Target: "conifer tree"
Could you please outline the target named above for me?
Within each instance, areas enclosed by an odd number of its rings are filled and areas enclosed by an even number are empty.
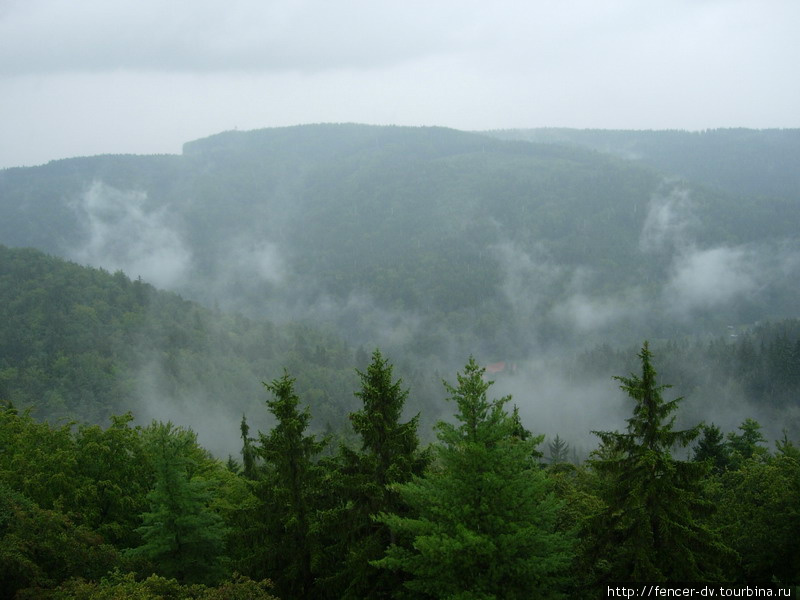
[[[257,479],[256,460],[255,450],[252,445],[253,440],[249,435],[249,426],[244,414],[240,424],[240,428],[242,440],[242,473],[245,478],[252,480]]]
[[[422,479],[394,486],[413,511],[411,515],[385,514],[379,518],[391,528],[397,539],[377,566],[407,573],[410,578],[404,583],[407,589],[422,598],[493,598],[520,599],[552,597],[558,595],[558,585],[570,558],[570,543],[566,536],[554,530],[559,503],[550,491],[545,472],[530,461],[535,446],[542,438],[526,441],[515,435],[515,424],[504,408],[510,397],[491,401],[486,396],[491,383],[483,380],[484,371],[471,357],[463,374],[458,374],[458,386],[445,385],[457,407],[456,424],[440,422],[437,426],[439,443],[435,448],[435,464]]]
[[[294,393],[294,380],[285,371],[282,377],[264,384],[274,397],[266,403],[278,422],[267,436],[259,431],[258,444],[253,448],[264,464],[259,480],[252,485],[259,500],[257,515],[255,546],[251,550],[250,571],[261,577],[268,577],[274,581],[277,595],[285,599],[310,597],[313,582],[312,561],[315,553],[312,532],[314,506],[312,500],[319,470],[313,459],[322,451],[324,443],[305,433],[311,418],[309,409],[299,410],[299,397]]]
[[[548,444],[549,452],[549,460],[551,465],[556,465],[568,462],[569,450],[569,444],[562,439],[557,433],[553,440]]]
[[[761,426],[757,421],[751,418],[746,418],[738,428],[742,433],[728,433],[727,437],[730,453],[730,460],[732,468],[736,469],[741,467],[745,461],[752,459],[764,461],[769,455],[768,449],[763,445],[766,441],[760,430]]]
[[[339,510],[332,513],[339,526],[334,550],[342,561],[336,568],[335,582],[327,581],[323,585],[338,598],[374,598],[389,597],[400,584],[398,577],[390,572],[371,566],[370,562],[382,557],[391,540],[391,533],[386,525],[374,520],[373,516],[381,512],[405,512],[404,504],[390,485],[410,481],[413,476],[421,475],[429,459],[428,453],[420,451],[417,433],[418,415],[405,422],[401,422],[403,408],[409,392],[404,388],[400,379],[393,381],[393,366],[381,354],[379,350],[374,350],[371,362],[365,372],[356,370],[361,382],[361,389],[354,394],[362,401],[362,408],[349,416],[353,427],[362,442],[359,451],[345,447],[340,449],[339,479],[338,484]]]
[[[672,448],[686,446],[699,435],[700,425],[686,430],[674,430],[675,413],[682,398],[665,401],[661,392],[671,386],[658,385],[647,342],[639,352],[642,368],[642,376],[615,377],[634,402],[626,433],[595,431],[603,443],[590,465],[605,479],[603,498],[608,506],[590,521],[589,527],[592,540],[588,563],[595,568],[594,578],[598,581],[715,581],[723,577],[721,562],[732,554],[703,520],[712,507],[701,495],[701,484],[707,469],[706,463],[677,461],[672,455]]]
[[[719,474],[725,471],[728,467],[730,463],[730,451],[721,432],[720,428],[712,423],[711,425],[702,427],[702,436],[694,448],[693,456],[693,460],[700,462],[704,461],[711,465],[711,471],[715,474]]]

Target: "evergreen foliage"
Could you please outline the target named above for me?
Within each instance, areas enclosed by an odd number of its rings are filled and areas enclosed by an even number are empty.
[[[548,445],[549,451],[549,461],[551,465],[556,465],[568,462],[569,452],[569,444],[562,439],[557,433],[556,435]]]
[[[240,426],[242,441],[242,473],[245,478],[252,480],[257,479],[256,452],[252,445],[253,439],[249,437],[249,426],[245,417],[243,414]]]
[[[730,453],[730,449],[720,429],[712,423],[710,426],[701,426],[702,436],[693,451],[693,460],[698,461],[705,461],[710,465],[711,471],[715,474],[721,473],[727,469],[731,460]]]
[[[326,516],[328,522],[330,541],[327,553],[339,557],[334,562],[335,575],[322,581],[320,592],[338,598],[389,598],[402,583],[402,578],[385,570],[375,568],[370,563],[381,558],[392,539],[391,533],[386,525],[373,519],[379,513],[405,513],[407,508],[392,486],[410,481],[412,477],[421,475],[429,460],[429,454],[420,450],[417,434],[418,416],[401,423],[404,405],[409,393],[400,379],[393,381],[393,367],[377,348],[366,371],[357,371],[362,387],[354,393],[362,401],[362,408],[350,415],[351,424],[362,444],[358,450],[342,445],[331,484],[335,487],[336,503]]]
[[[592,468],[606,481],[601,494],[607,506],[589,522],[589,533],[594,539],[589,559],[595,566],[594,576],[598,582],[619,581],[719,581],[724,575],[724,559],[732,554],[705,520],[712,507],[702,493],[702,483],[706,469],[705,463],[678,461],[671,456],[673,448],[686,446],[699,435],[700,425],[687,430],[674,430],[675,413],[682,398],[665,401],[661,394],[669,385],[658,385],[649,347],[646,341],[640,352],[641,376],[616,377],[622,388],[634,402],[626,433],[594,431],[603,444],[591,462]]]
[[[252,512],[249,555],[244,562],[257,577],[270,577],[275,583],[277,595],[285,600],[310,597],[314,580],[313,566],[316,550],[313,531],[316,526],[314,495],[321,475],[315,460],[326,444],[305,433],[311,418],[309,408],[299,409],[299,398],[294,391],[294,380],[285,371],[282,377],[264,384],[273,397],[267,401],[267,406],[276,419],[276,424],[268,434],[259,433],[254,450],[263,463],[259,477],[252,485],[258,501]]]
[[[588,465],[557,463],[542,469],[535,448],[543,440],[523,427],[518,411],[507,412],[508,398],[489,401],[482,369],[472,360],[448,392],[457,407],[455,421],[438,424],[432,463],[418,447],[415,418],[401,421],[408,392],[379,351],[359,377],[361,408],[352,414],[357,441],[319,459],[323,443],[306,433],[310,420],[287,373],[267,386],[275,398],[267,403],[277,422],[269,434],[251,438],[245,420],[240,429],[254,456],[250,476],[209,456],[189,430],[158,422],[146,428],[133,426],[131,414],[113,417],[109,426],[41,423],[10,405],[0,408],[0,596],[12,598],[206,598],[270,598],[269,576],[278,580],[280,598],[410,597],[501,598],[554,596],[563,593],[593,595],[586,582],[629,581],[632,576],[658,580],[796,581],[799,576],[800,452],[786,432],[771,454],[764,446],[760,422],[747,418],[736,432],[723,433],[717,426],[675,431],[674,419],[679,400],[664,401],[646,344],[639,354],[642,374],[618,378],[634,402],[626,433],[598,432],[602,442]],[[692,462],[676,461],[673,451],[696,440]],[[578,528],[582,533],[573,546],[571,533]]]
[[[383,514],[379,520],[388,525],[396,537],[385,558],[375,563],[380,567],[407,573],[410,577],[404,586],[419,598],[543,598],[556,596],[570,558],[570,542],[564,534],[554,531],[559,504],[550,490],[544,471],[531,464],[532,447],[542,438],[525,441],[514,435],[514,423],[504,408],[510,397],[490,401],[486,394],[491,384],[483,379],[484,371],[471,357],[455,386],[444,384],[457,407],[456,424],[441,422],[437,425],[438,444],[434,449],[434,464],[424,477],[393,486],[411,508],[411,515]]]
[[[739,427],[740,433],[731,432],[727,436],[728,447],[731,458],[731,462],[736,466],[741,466],[743,462],[751,459],[766,458],[769,454],[767,448],[763,445],[766,441],[760,430],[761,426],[758,422],[751,418],[747,418]]]

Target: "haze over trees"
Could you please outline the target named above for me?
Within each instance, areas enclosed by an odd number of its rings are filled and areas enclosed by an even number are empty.
[[[800,233],[800,188],[795,161],[800,132],[784,131],[633,132],[549,130],[467,133],[447,129],[319,125],[221,134],[187,144],[180,156],[97,156],[0,171],[0,479],[0,576],[2,596],[69,598],[132,597],[224,598],[537,597],[591,595],[610,579],[791,582],[798,579],[797,511],[800,374]]]

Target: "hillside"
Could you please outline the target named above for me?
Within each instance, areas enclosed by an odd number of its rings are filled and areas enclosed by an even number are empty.
[[[205,304],[279,322],[310,319],[333,327],[353,345],[382,346],[452,367],[471,351],[491,361],[606,340],[630,343],[647,336],[666,337],[689,333],[723,334],[727,325],[796,316],[799,203],[786,196],[731,194],[705,180],[697,183],[637,162],[570,145],[498,140],[488,136],[439,128],[372,127],[359,125],[312,125],[247,132],[228,132],[186,144],[182,156],[106,156],[70,159],[38,167],[0,171],[0,244],[37,247],[75,261],[122,271]],[[781,171],[776,178],[791,184],[790,162],[763,165]],[[713,148],[700,144],[694,156],[713,156]],[[757,141],[770,133],[750,132]]]
[[[800,192],[800,129],[751,130],[747,129],[715,129],[695,132],[683,131],[584,130],[557,128],[538,128],[485,132],[499,139],[522,140],[537,143],[554,143],[589,148],[653,167],[668,175],[678,176],[724,190],[734,195],[749,196],[768,196],[796,201]]]
[[[341,426],[344,412],[352,406],[354,351],[334,335],[301,325],[283,326],[215,312],[122,274],[84,267],[28,249],[10,249],[0,245],[0,399],[48,420],[75,419],[82,422],[107,423],[111,415],[132,411],[138,422],[146,423],[155,418],[193,425],[209,448],[219,452],[237,452],[238,424],[244,412],[255,424],[265,423],[265,391],[260,382],[279,376],[285,367],[291,370],[306,401],[313,403],[319,426]]]

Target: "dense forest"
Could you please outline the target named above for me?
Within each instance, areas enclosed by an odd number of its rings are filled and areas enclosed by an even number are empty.
[[[96,156],[0,172],[0,596],[24,598],[507,598],[595,596],[608,581],[798,582],[800,319],[800,184],[797,180],[800,131],[717,130],[699,133],[536,130],[471,133],[439,128],[312,125],[218,135],[188,143],[180,156]]]
[[[420,444],[417,417],[403,420],[403,406],[410,392],[393,374],[393,365],[376,350],[365,371],[357,371],[359,408],[350,414],[350,441],[309,433],[310,411],[295,392],[295,381],[288,372],[264,385],[265,407],[275,419],[271,429],[252,433],[246,417],[241,420],[240,457],[221,461],[202,448],[191,430],[166,421],[133,427],[130,414],[113,417],[108,427],[40,422],[9,404],[0,411],[1,574],[3,597],[34,598],[305,598],[452,597],[507,598],[605,596],[605,582],[797,582],[800,553],[796,535],[800,500],[800,451],[787,437],[769,448],[756,420],[747,419],[733,432],[709,423],[678,430],[673,422],[682,399],[664,397],[670,387],[659,383],[652,354],[646,342],[638,354],[638,372],[617,378],[628,398],[629,417],[623,431],[594,431],[598,444],[583,464],[570,462],[569,443],[557,436],[543,447],[544,435],[528,430],[510,396],[492,398],[485,370],[472,359],[443,390],[455,417],[436,424],[436,442]],[[674,455],[678,448],[692,448],[686,461]]]

